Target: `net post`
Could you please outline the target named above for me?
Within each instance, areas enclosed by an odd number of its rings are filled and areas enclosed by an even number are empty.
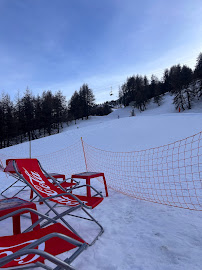
[[[85,151],[82,137],[81,136],[81,140],[83,151],[84,157],[86,169],[87,172],[88,170],[87,163]]]
[[[31,160],[31,139],[29,142],[29,157]]]

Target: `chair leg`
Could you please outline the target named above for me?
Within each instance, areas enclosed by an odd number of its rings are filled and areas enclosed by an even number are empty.
[[[106,196],[107,198],[108,196],[108,190],[105,177],[103,174],[103,180],[105,188]]]
[[[12,217],[13,221],[13,235],[16,235],[21,233],[20,217],[20,215],[16,215],[18,216],[14,216]]]
[[[8,198],[4,195],[2,194],[5,192],[17,183],[19,180],[18,180],[13,183],[11,185],[1,192],[1,195],[6,198]]]
[[[91,246],[95,243],[98,238],[98,237],[102,235],[104,231],[104,229],[98,221],[91,215],[83,208],[81,208],[91,219],[93,221],[100,227],[100,232],[98,234],[90,244],[87,245]]]
[[[104,231],[104,230],[100,223],[82,207],[78,206],[67,210],[62,213],[59,214],[54,208],[49,205],[50,209],[48,211],[45,215],[46,215],[52,210],[53,211],[55,215],[52,219],[56,220],[60,219],[68,228],[78,236],[85,241],[82,237],[82,236],[79,235],[77,231],[75,231],[72,227],[63,217],[69,214],[77,209],[81,209],[91,218],[87,220],[89,220],[94,222],[100,227],[100,231],[90,244],[87,244],[90,246],[94,244],[98,238]],[[41,228],[48,225],[49,223],[50,222],[46,222],[41,225]],[[81,218],[83,218],[82,216]],[[86,219],[85,217],[84,219]]]
[[[53,206],[51,206],[46,202],[45,201],[46,205],[50,208],[49,209],[45,214],[46,216],[51,210],[55,215],[55,216],[51,218],[55,220],[56,220],[60,219],[67,227],[79,237],[82,239],[83,239],[73,228],[63,217],[69,213],[76,210],[77,209],[82,207],[78,206],[67,210],[62,213],[59,214],[54,208],[53,208],[55,205],[52,207]],[[50,222],[48,221],[41,224],[41,228],[48,225]]]
[[[30,193],[30,200],[33,199],[33,190],[31,188]]]

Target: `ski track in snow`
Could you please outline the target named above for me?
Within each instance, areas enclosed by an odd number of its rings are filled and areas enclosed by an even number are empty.
[[[81,254],[72,264],[76,269],[87,270],[127,270],[131,269],[146,270],[202,270],[202,258],[201,254],[202,246],[202,213],[138,200],[125,196],[110,189],[109,196],[97,207],[89,212],[103,225],[105,232],[96,243]],[[150,104],[147,111],[140,113],[135,110],[136,117],[130,117],[130,107],[118,109],[106,117],[93,117],[88,121],[79,120],[76,125],[72,124],[59,134],[33,141],[32,150],[33,155],[41,155],[59,150],[78,141],[81,137],[89,144],[102,149],[113,151],[129,151],[140,150],[167,144],[197,133],[201,131],[202,115],[202,110],[196,107],[192,111],[183,113],[176,113],[172,104],[171,97],[166,94],[162,106],[158,107],[154,104]],[[12,155],[16,156],[21,155],[28,157],[29,151],[29,143],[22,144],[0,150],[0,154]],[[94,233],[95,226],[85,222],[71,219],[73,226],[83,235],[87,238]],[[12,225],[11,220],[1,222],[0,235],[7,235],[12,233]],[[6,184],[13,182],[12,178],[7,178],[1,171],[0,176],[0,190],[4,189]],[[100,190],[104,190],[102,184],[92,179],[92,184]],[[22,226],[26,227],[29,223],[28,219],[22,218]],[[45,206],[37,205],[38,210],[45,213]],[[30,192],[24,192],[22,197],[27,198]],[[65,254],[61,254],[61,258],[65,259]]]

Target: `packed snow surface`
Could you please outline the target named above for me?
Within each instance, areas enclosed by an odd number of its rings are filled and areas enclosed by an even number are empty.
[[[202,213],[136,200],[109,189],[109,197],[104,199],[102,203],[90,212],[102,225],[105,230],[104,234],[97,240],[95,244],[82,253],[72,264],[76,269],[87,270],[127,270],[131,269],[148,270],[202,270]],[[171,96],[165,95],[163,103],[159,108],[156,104],[151,103],[146,111],[141,113],[135,110],[135,116],[131,117],[131,107],[115,109],[110,115],[101,117],[92,117],[88,120],[80,120],[65,128],[63,133],[32,141],[32,155],[41,155],[59,150],[75,143],[82,137],[85,142],[100,149],[125,152],[145,149],[167,144],[185,138],[201,131],[202,123],[202,110],[199,106],[189,111],[179,113],[174,109]],[[23,153],[25,157],[29,157],[29,143],[22,144],[0,150],[0,154],[12,155],[16,156]],[[94,227],[74,219],[72,224],[80,231],[84,231],[86,237],[94,232]],[[1,222],[0,236],[12,233],[12,227],[11,220]],[[4,189],[7,183],[13,181],[0,172],[0,190]],[[102,184],[95,179],[90,183],[99,189],[103,189]],[[37,205],[38,211],[44,212],[44,206]],[[30,220],[23,218],[23,227],[28,224]],[[61,254],[61,258],[65,258],[65,254]]]

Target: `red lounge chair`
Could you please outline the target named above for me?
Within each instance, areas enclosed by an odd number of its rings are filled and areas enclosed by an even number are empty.
[[[104,231],[102,226],[89,214],[85,208],[89,209],[93,209],[103,201],[103,196],[97,190],[90,186],[100,197],[90,197],[78,195],[74,195],[67,191],[57,182],[53,178],[54,184],[50,183],[44,173],[45,173],[37,159],[14,159],[13,162],[13,167],[16,172],[21,179],[27,184],[40,199],[39,201],[43,202],[47,205],[49,209],[46,215],[50,212],[55,214],[54,218],[55,220],[59,219],[71,230],[80,237],[80,236],[70,225],[63,217],[66,215],[69,215],[81,218],[95,222],[100,228],[99,232],[91,243],[91,246]],[[89,218],[85,218],[82,216],[76,216],[71,213],[76,210],[81,209]],[[61,213],[58,213],[55,207],[57,204],[61,205],[66,206],[68,209]],[[83,185],[72,189],[73,190],[81,188],[87,185]],[[55,203],[52,207],[51,202]]]
[[[9,186],[4,190],[1,193],[2,196],[6,198],[8,198],[9,197],[5,196],[5,192],[9,190],[10,188],[14,187],[15,189],[18,188],[18,191],[13,195],[11,196],[13,197],[17,196],[20,192],[25,191],[27,186],[19,177],[13,167],[12,163],[13,159],[7,159],[6,161],[6,165],[5,169],[1,163],[0,164],[0,170],[8,174],[16,179],[16,181]],[[66,189],[66,190],[75,186],[79,185],[79,182],[74,179],[70,178],[64,179],[66,175],[54,173],[48,173],[44,171],[44,172],[46,176],[48,180],[49,178],[53,183],[53,179],[54,177],[54,181],[58,182],[62,187]],[[30,197],[30,201],[33,197],[33,193],[31,190]],[[63,181],[58,181],[57,178],[59,178],[62,177],[63,179]],[[68,182],[66,181],[71,180],[71,182]]]
[[[32,209],[20,209],[6,215],[0,218],[0,221],[6,219],[26,210],[32,212],[40,217],[40,221],[47,220],[52,224],[44,228],[40,228],[36,230],[30,231],[34,227],[38,225],[33,225],[29,227],[26,231],[20,234],[16,235],[6,236],[0,237],[0,268],[17,269],[29,269],[35,267],[40,267],[46,269],[53,269],[57,270],[62,269],[74,269],[70,264],[81,252],[85,250],[88,245],[81,239],[76,235],[60,223],[58,223],[54,220],[48,217],[43,215]],[[68,258],[63,261],[55,256],[68,251],[76,249],[72,255]],[[57,266],[53,268],[45,264],[45,259],[49,260]]]

